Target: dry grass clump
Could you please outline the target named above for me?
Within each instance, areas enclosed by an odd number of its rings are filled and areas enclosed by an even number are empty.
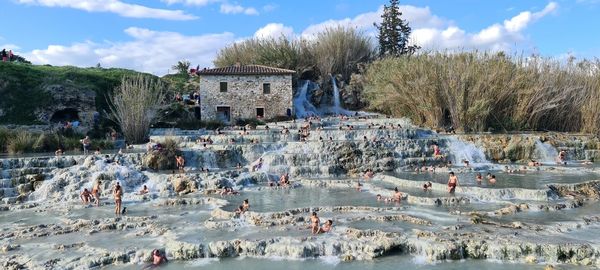
[[[375,53],[375,48],[373,43],[367,35],[355,29],[340,26],[326,29],[311,37],[305,38],[289,38],[285,37],[273,38],[254,38],[235,43],[220,50],[214,62],[215,66],[221,67],[237,64],[247,65],[254,64],[272,66],[294,70],[301,72],[306,69],[315,68],[321,75],[342,74],[345,78],[349,78],[351,73],[357,70],[357,64],[371,61]]]
[[[417,123],[436,128],[452,126],[457,129],[465,131],[510,130],[549,130],[600,133],[600,62],[585,61],[577,63],[570,61],[566,63],[551,59],[516,57],[512,58],[500,53],[495,54],[489,53],[470,52],[453,54],[431,53],[406,57],[382,59],[371,64],[366,73],[365,93],[371,109],[396,116],[407,116]]]

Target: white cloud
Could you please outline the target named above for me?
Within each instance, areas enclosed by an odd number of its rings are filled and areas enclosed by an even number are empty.
[[[274,4],[267,4],[262,7],[262,10],[265,12],[270,12],[276,10],[278,6]]]
[[[180,10],[172,10],[152,8],[140,5],[124,3],[118,0],[17,0],[17,3],[50,7],[65,7],[82,10],[90,12],[108,12],[117,14],[124,17],[137,18],[148,18],[174,20],[190,20],[197,19],[197,17],[186,13]]]
[[[173,32],[162,32],[141,28],[132,27],[124,30],[133,40],[124,42],[115,42],[95,43],[91,41],[76,43],[68,46],[58,45],[51,45],[44,49],[32,51],[24,54],[26,58],[36,64],[68,65],[85,66],[93,66],[100,62],[103,67],[122,67],[162,75],[178,60],[187,59],[195,66],[206,67],[212,66],[212,60],[219,49],[234,41],[233,33],[210,34],[195,36],[188,36]]]
[[[240,5],[234,5],[226,3],[222,3],[220,7],[220,12],[224,14],[240,14],[242,13],[248,15],[259,15],[259,13],[255,8],[251,7],[244,7]]]
[[[280,23],[269,23],[255,32],[254,37],[261,38],[278,38],[282,36],[286,37],[290,38],[289,37],[293,36],[293,28],[291,27],[286,26]]]
[[[412,29],[411,42],[420,46],[427,50],[458,50],[471,49],[494,50],[508,50],[516,44],[523,44],[526,40],[521,32],[531,24],[545,16],[552,13],[558,9],[558,4],[550,1],[543,10],[536,12],[525,11],[501,23],[495,23],[477,32],[468,32],[455,25],[452,21],[435,16],[428,7],[419,7],[404,5],[400,7],[403,14],[403,19],[407,20]],[[302,32],[302,36],[309,37],[327,28],[340,25],[357,28],[375,36],[375,30],[373,23],[380,22],[383,9],[381,6],[377,11],[364,13],[352,18],[346,18],[339,20],[330,20],[309,26]]]
[[[340,26],[347,26],[356,28],[360,30],[373,30],[373,23],[380,22],[383,11],[383,7],[380,7],[377,11],[364,13],[360,14],[353,18],[346,18],[339,20],[330,20],[317,24],[311,25],[304,30],[302,34],[304,36],[311,36],[326,29],[326,28]],[[444,25],[444,21],[437,16],[432,14],[429,7],[418,7],[406,5],[401,5],[400,9],[403,14],[402,18],[407,20],[412,28],[440,27],[440,26]]]
[[[181,4],[192,6],[204,6],[209,4],[211,3],[218,2],[221,0],[160,0],[163,2],[168,4],[169,5],[182,3]]]
[[[528,11],[522,12],[509,20],[504,20],[504,26],[507,31],[512,32],[516,32],[520,31],[524,28],[529,24],[553,12],[558,8],[558,4],[554,2],[550,2],[542,11],[532,13],[532,12]]]
[[[2,49],[11,50],[15,51],[20,49],[20,47],[14,44],[3,44],[1,45],[0,46],[0,50]]]

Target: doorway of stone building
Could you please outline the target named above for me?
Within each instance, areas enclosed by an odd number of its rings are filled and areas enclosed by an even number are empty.
[[[229,123],[231,119],[231,110],[229,106],[218,106],[216,107],[217,111],[217,120],[227,123]]]

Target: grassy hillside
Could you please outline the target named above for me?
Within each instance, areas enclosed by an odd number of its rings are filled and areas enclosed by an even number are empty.
[[[111,92],[120,82],[122,76],[137,74],[138,72],[124,69],[82,68],[67,66],[60,67],[32,65],[17,63],[8,63],[0,62],[0,105],[0,109],[4,110],[4,115],[0,116],[0,124],[39,124],[36,119],[34,112],[38,108],[47,106],[53,102],[52,97],[43,90],[46,85],[63,84],[77,88],[94,90],[96,93],[96,107],[100,110],[106,109],[106,94]]]

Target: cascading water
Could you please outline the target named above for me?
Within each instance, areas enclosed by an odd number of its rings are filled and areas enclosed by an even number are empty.
[[[309,100],[309,86],[311,90],[315,88],[314,83],[309,80],[307,80],[302,83],[302,86],[298,89],[298,93],[294,99],[293,102],[295,108],[296,118],[303,118],[309,116],[315,115],[319,115],[319,111],[317,109]]]
[[[480,165],[489,165],[490,163],[486,158],[485,154],[482,149],[478,148],[475,144],[465,142],[457,138],[453,137],[448,137],[447,140],[448,154],[451,160],[454,165],[458,165],[462,164],[464,160],[468,161],[470,164],[475,166]]]
[[[333,106],[330,111],[334,114],[338,114],[351,115],[354,113],[351,111],[346,110],[341,107],[340,94],[338,86],[337,88],[337,83],[335,77],[331,76],[333,91]]]
[[[534,157],[535,157],[537,161],[544,163],[554,163],[555,159],[558,155],[558,151],[551,144],[547,143],[543,143],[539,140],[536,140],[535,144],[535,148]]]

